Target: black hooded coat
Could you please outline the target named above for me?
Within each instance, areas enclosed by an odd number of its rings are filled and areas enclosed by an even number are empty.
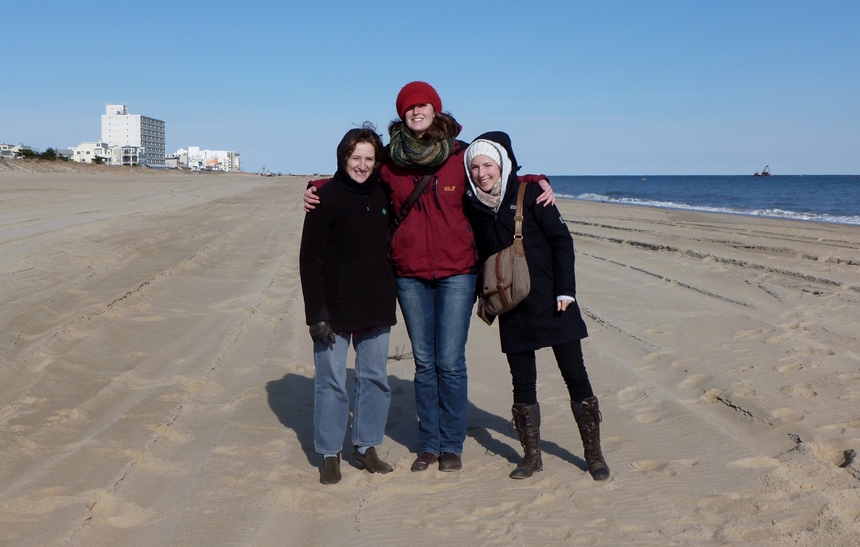
[[[572,302],[564,312],[557,311],[556,296],[561,295],[576,297],[573,241],[568,228],[557,208],[536,203],[541,190],[537,184],[527,184],[524,199],[523,241],[531,280],[531,289],[528,297],[515,308],[499,317],[501,347],[504,353],[519,353],[580,340],[588,336],[577,302]],[[476,138],[496,143],[504,149],[511,164],[509,177],[503,189],[503,196],[497,213],[477,199],[473,186],[466,190],[466,213],[473,227],[481,263],[492,254],[512,244],[514,234],[516,201],[519,182],[515,173],[519,170],[509,136],[502,132],[488,132]]]
[[[335,332],[351,332],[373,327],[390,326],[396,324],[396,283],[388,257],[387,238],[391,207],[388,195],[378,183],[377,170],[362,184],[357,183],[348,175],[342,160],[345,137],[338,148],[338,169],[331,182],[319,189],[320,202],[315,209],[306,213],[302,234],[299,264],[307,325],[329,320]]]

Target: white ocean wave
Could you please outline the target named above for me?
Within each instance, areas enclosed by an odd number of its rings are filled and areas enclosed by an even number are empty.
[[[585,193],[576,195],[560,194],[555,197],[588,201],[609,202],[623,204],[707,212],[779,218],[808,221],[860,225],[860,216],[845,216],[811,213],[804,213],[778,209],[752,209],[748,210],[703,206],[695,206],[687,204],[661,201],[634,199],[636,198],[612,198],[604,195],[593,193]]]

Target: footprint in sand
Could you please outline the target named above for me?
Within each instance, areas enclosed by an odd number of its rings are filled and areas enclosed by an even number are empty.
[[[792,408],[779,408],[773,410],[772,413],[773,416],[782,420],[788,423],[796,423],[802,420],[804,418],[804,414]]]
[[[851,419],[847,420],[841,420],[823,427],[820,429],[825,432],[837,432],[841,434],[849,433],[856,434],[853,432],[860,432],[860,419]]]
[[[789,386],[783,387],[780,391],[785,394],[794,397],[806,399],[811,399],[817,396],[817,392],[807,386],[798,384],[798,385]]]
[[[694,467],[698,464],[698,459],[684,459],[680,460],[665,461],[653,460],[642,460],[631,463],[631,466],[647,475],[658,474],[673,477],[679,475],[683,470]]]
[[[720,398],[725,392],[725,390],[720,388],[714,388],[704,392],[696,401],[703,404],[713,404],[718,402]]]
[[[152,518],[154,514],[154,510],[141,507],[110,493],[105,493],[92,503],[90,511],[94,517],[106,520],[113,528],[129,528],[143,524]]]
[[[474,508],[469,512],[469,516],[478,519],[484,519],[488,517],[503,515],[510,512],[518,507],[520,503],[514,502],[502,502],[495,504],[490,504]]]
[[[680,359],[672,362],[671,365],[672,366],[679,369],[686,369],[695,364],[696,362],[684,359]]]
[[[637,386],[631,386],[624,388],[617,393],[616,397],[622,402],[631,402],[648,397],[647,392],[645,387],[636,385]]]
[[[693,374],[684,379],[683,381],[678,384],[678,387],[688,389],[693,389],[697,387],[705,381],[712,377],[708,374]]]
[[[654,352],[649,354],[642,358],[642,362],[649,362],[660,359],[668,355],[670,355],[674,352],[663,351]]]
[[[765,455],[759,454],[754,456],[740,459],[728,463],[728,465],[747,468],[754,468],[777,467],[781,464],[777,459]]]
[[[73,409],[63,409],[55,411],[49,419],[50,423],[66,423],[72,421],[76,421],[88,418],[88,414],[84,411],[80,409],[75,408]]]
[[[702,499],[696,505],[697,511],[706,511],[712,513],[722,514],[737,508],[738,500],[729,496],[720,495],[714,497]]]
[[[768,335],[772,334],[773,331],[769,329],[765,330],[755,330],[739,331],[734,333],[733,336],[734,339],[758,339]]]
[[[656,412],[643,412],[645,413],[640,413],[635,416],[637,422],[645,424],[651,424],[659,422],[663,417],[662,413]]]
[[[838,397],[839,400],[856,400],[860,399],[860,391],[853,390],[848,393],[849,394],[843,395]]]
[[[748,380],[743,380],[732,383],[732,388],[735,396],[748,397],[753,397],[757,395],[757,391],[753,388],[753,384]]]
[[[791,349],[789,353],[797,355],[810,356],[822,356],[826,357],[835,355],[835,353],[832,349],[828,348],[812,347],[807,347],[803,348]]]
[[[768,343],[774,344],[791,341],[800,338],[808,337],[809,333],[806,329],[806,325],[799,323],[791,323],[787,324],[778,325],[783,329],[783,333],[767,339]]]

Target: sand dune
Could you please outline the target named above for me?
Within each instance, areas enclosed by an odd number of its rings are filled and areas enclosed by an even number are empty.
[[[579,298],[591,335],[584,345],[587,366],[603,411],[603,447],[614,476],[603,484],[589,479],[565,391],[549,350],[539,351],[539,389],[543,418],[544,471],[523,482],[508,479],[521,447],[510,429],[510,380],[495,328],[473,320],[468,348],[470,383],[469,432],[462,473],[409,472],[417,442],[410,347],[402,322],[393,330],[389,375],[394,394],[382,455],[396,466],[394,474],[371,475],[346,462],[340,485],[320,486],[312,439],[312,360],[297,269],[304,178],[105,171],[36,172],[0,166],[0,491],[0,545],[319,545],[340,544],[565,545],[855,545],[860,543],[860,463],[843,466],[845,450],[860,449],[860,227],[676,211],[572,201],[560,205],[576,242]]]

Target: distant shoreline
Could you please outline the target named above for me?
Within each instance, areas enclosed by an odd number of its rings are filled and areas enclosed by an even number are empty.
[[[726,174],[694,174],[690,173],[684,174],[655,174],[569,174],[565,175],[561,174],[547,175],[551,181],[555,177],[587,178],[600,177],[622,177],[641,178],[646,181],[649,177],[739,177],[762,178],[754,175],[746,173]],[[853,177],[860,178],[860,173],[854,174],[804,173],[802,174],[780,174],[770,175],[764,179],[770,178],[807,177],[819,176],[830,177]]]
[[[120,166],[89,164],[63,160],[25,159],[16,159],[0,158],[0,176],[8,172],[45,174],[58,173],[71,174],[69,173],[108,175],[150,175],[161,176],[186,175],[221,176],[230,175],[253,176],[262,176],[258,173],[246,172],[197,171],[185,169],[161,168],[151,168],[143,166]],[[325,178],[332,176],[324,174],[296,174],[291,173],[273,176],[292,177]]]

